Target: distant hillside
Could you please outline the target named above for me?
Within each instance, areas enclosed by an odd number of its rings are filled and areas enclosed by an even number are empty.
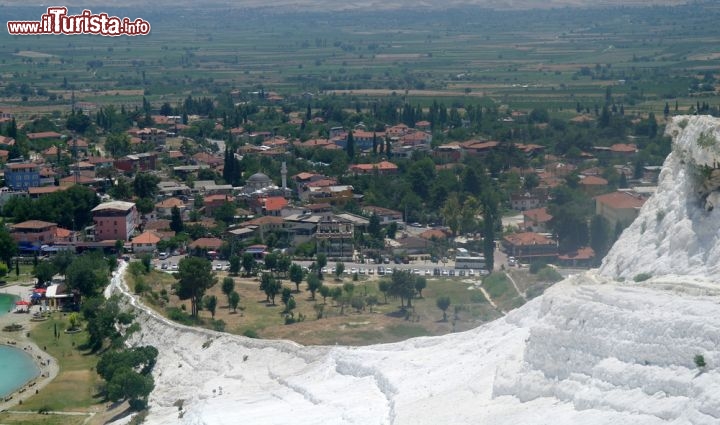
[[[618,6],[678,5],[698,2],[685,0],[442,0],[390,0],[386,1],[376,0],[361,0],[350,2],[340,2],[333,0],[274,0],[270,2],[263,0],[247,0],[233,1],[227,0],[201,4],[203,9],[216,7],[251,8],[262,8],[291,11],[296,10],[368,10],[417,9],[421,8],[430,9],[442,9],[466,6],[484,7],[493,9],[514,10],[543,9],[569,7],[593,7],[591,8]],[[154,7],[165,7],[186,8],[199,7],[196,2],[188,0],[159,0],[152,3]],[[63,2],[63,5],[75,7],[81,6],[98,7],[106,6],[107,2],[99,0],[72,0]],[[5,0],[0,2],[0,6],[11,6],[20,5],[25,6],[46,4],[48,2],[16,0]],[[138,7],[147,8],[147,2],[139,0],[130,0],[122,2],[122,7]]]

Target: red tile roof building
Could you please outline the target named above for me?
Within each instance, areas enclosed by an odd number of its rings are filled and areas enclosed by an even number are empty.
[[[558,252],[558,246],[556,242],[543,234],[532,232],[525,232],[508,235],[504,237],[502,243],[506,253],[511,256],[514,256],[524,262],[529,262],[534,260],[551,261],[557,258]]]
[[[596,214],[604,217],[614,229],[618,224],[624,228],[631,224],[638,215],[641,208],[644,204],[646,200],[645,196],[629,191],[618,191],[594,197],[596,208]]]

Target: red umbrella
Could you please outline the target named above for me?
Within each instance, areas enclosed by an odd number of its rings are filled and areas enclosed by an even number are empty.
[[[29,302],[24,300],[20,300],[15,303],[15,305],[20,306],[26,306],[30,304]]]
[[[46,288],[38,288],[33,291],[33,292],[38,293],[44,293],[46,292]]]

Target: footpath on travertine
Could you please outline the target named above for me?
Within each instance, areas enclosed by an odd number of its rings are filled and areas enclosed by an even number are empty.
[[[31,307],[31,314],[10,312],[0,316],[0,344],[11,346],[26,351],[32,358],[40,371],[40,375],[30,381],[13,393],[6,396],[0,400],[0,411],[8,409],[29,398],[44,387],[58,375],[59,371],[57,360],[38,347],[27,335],[37,322],[31,322],[33,310],[39,307]],[[13,294],[26,300],[32,287],[19,285],[0,288],[0,293]],[[24,326],[21,331],[8,332],[1,330],[6,326],[14,323]]]

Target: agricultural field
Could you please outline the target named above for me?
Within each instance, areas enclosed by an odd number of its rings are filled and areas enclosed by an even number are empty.
[[[702,8],[680,7],[624,8],[585,10],[568,9],[500,12],[480,9],[453,9],[442,11],[362,11],[285,13],[280,9],[244,9],[226,6],[192,11],[177,7],[159,10],[111,8],[103,11],[120,16],[141,16],[152,24],[151,35],[132,37],[66,36],[16,36],[0,33],[0,105],[24,116],[68,111],[72,99],[97,106],[106,104],[141,105],[143,95],[154,105],[180,103],[186,96],[214,96],[236,90],[240,99],[249,99],[255,91],[275,92],[286,100],[323,95],[348,96],[360,102],[387,96],[403,96],[420,105],[438,101],[503,106],[514,109],[542,107],[559,114],[602,103],[608,95],[631,111],[661,111],[666,102],[679,102],[678,109],[686,109],[700,98],[716,96],[712,85],[702,84],[720,64],[720,53],[717,49],[719,6],[706,3]],[[44,10],[39,7],[5,7],[7,19],[36,19]]]

